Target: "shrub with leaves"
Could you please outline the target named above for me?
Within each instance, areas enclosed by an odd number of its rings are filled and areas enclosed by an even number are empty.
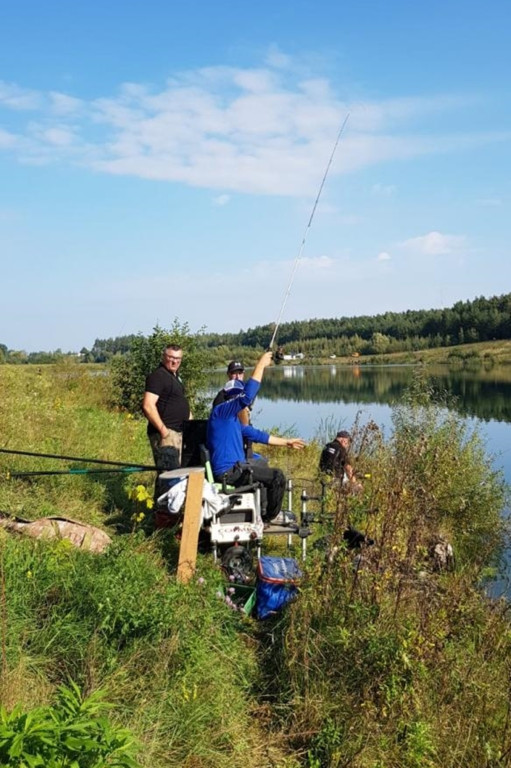
[[[111,373],[114,404],[138,416],[141,412],[141,404],[147,375],[160,364],[163,350],[167,345],[177,345],[183,348],[183,360],[179,372],[185,384],[186,392],[192,406],[194,417],[199,418],[207,413],[198,393],[205,387],[205,364],[204,351],[199,342],[198,334],[192,334],[187,323],[181,324],[176,319],[169,331],[156,326],[150,336],[146,337],[141,334],[135,337],[128,354],[112,358]]]
[[[330,550],[311,550],[299,599],[292,604],[272,631],[267,670],[268,687],[277,698],[280,712],[288,711],[290,738],[307,752],[307,768],[394,768],[399,765],[409,768],[476,768],[508,764],[511,753],[511,723],[509,719],[509,681],[511,673],[511,635],[506,602],[490,603],[480,585],[506,538],[502,514],[507,494],[501,475],[493,469],[477,431],[443,406],[434,404],[427,388],[418,384],[407,401],[394,409],[394,433],[388,442],[380,443],[376,436],[366,455],[371,471],[371,481],[364,484],[364,497],[339,496],[333,527],[329,529]],[[353,524],[374,538],[374,545],[353,553],[343,547],[342,534],[346,524]],[[440,569],[431,556],[430,543],[441,537],[452,544],[456,558],[450,568]]]
[[[18,706],[10,713],[0,707],[0,765],[10,768],[108,768],[138,768],[139,764],[135,758],[138,750],[134,738],[129,731],[112,724],[106,715],[111,706],[104,701],[104,692],[97,690],[85,699],[75,683],[71,682],[68,686],[60,686],[55,706],[43,706],[24,713]]]

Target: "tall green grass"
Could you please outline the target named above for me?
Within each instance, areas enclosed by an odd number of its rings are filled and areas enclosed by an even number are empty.
[[[372,471],[363,498],[331,493],[332,519],[325,529],[330,549],[311,552],[300,597],[277,623],[266,661],[268,665],[266,692],[288,724],[290,744],[300,751],[307,768],[426,766],[458,767],[507,765],[511,756],[509,681],[511,672],[511,639],[507,601],[493,602],[485,594],[480,581],[495,569],[506,532],[501,513],[508,493],[500,473],[494,471],[479,436],[451,412],[432,404],[426,387],[418,386],[406,403],[394,410],[394,435],[386,444],[371,425],[354,436],[365,445],[365,465]],[[355,558],[346,549],[341,534],[348,524],[356,525],[375,539],[375,546],[364,548]],[[451,543],[456,557],[453,570],[442,570],[431,556],[431,546],[440,539]]]
[[[132,499],[134,486],[145,483],[150,494],[153,475],[61,476],[6,480],[5,470],[62,468],[61,462],[0,454],[0,509],[31,518],[58,513],[104,527],[113,536],[112,546],[100,556],[77,550],[64,541],[47,542],[19,539],[0,531],[1,700],[7,711],[28,712],[58,704],[62,685],[77,685],[83,699],[98,691],[113,705],[108,715],[112,729],[128,730],[141,747],[135,760],[142,766],[281,768],[476,768],[508,765],[511,755],[509,680],[511,675],[511,632],[507,602],[489,600],[481,584],[495,571],[506,532],[501,517],[507,491],[500,475],[494,472],[479,436],[453,414],[431,403],[427,388],[418,385],[407,401],[394,410],[394,435],[386,441],[375,423],[352,425],[357,462],[367,475],[362,494],[351,495],[333,486],[328,489],[327,518],[313,525],[299,598],[274,619],[259,623],[229,608],[222,596],[223,577],[207,556],[199,556],[197,576],[185,587],[174,578],[179,544],[169,532],[152,533],[149,509],[140,520],[141,504]],[[76,365],[41,369],[1,367],[0,444],[23,450],[151,463],[144,423],[111,409],[107,377],[93,375]],[[316,471],[320,439],[301,452],[271,451],[272,461],[296,480],[295,511],[302,487],[315,496],[320,488]],[[453,570],[438,570],[429,552],[440,536],[452,543],[456,557]],[[352,524],[376,540],[356,556],[347,550],[341,533]],[[283,544],[265,538],[265,551],[284,553]],[[300,556],[296,536],[293,555]]]

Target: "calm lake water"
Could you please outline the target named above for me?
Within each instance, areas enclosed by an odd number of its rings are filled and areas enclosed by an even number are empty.
[[[409,366],[282,366],[267,369],[253,412],[253,423],[260,428],[290,430],[308,440],[317,437],[323,439],[326,425],[334,431],[339,428],[350,428],[359,412],[363,421],[373,419],[387,435],[391,433],[391,407],[400,401],[404,391],[417,373],[417,368]],[[487,442],[488,453],[495,456],[496,466],[503,469],[507,482],[511,483],[511,369],[497,368],[490,371],[450,371],[443,367],[426,369],[424,374],[436,392],[447,394],[453,407],[472,424],[477,424]],[[211,373],[210,392],[215,393],[225,382],[224,372]]]
[[[404,391],[417,373],[417,368],[409,366],[283,366],[274,366],[267,370],[253,410],[253,424],[264,429],[289,430],[307,440],[326,437],[326,426],[334,433],[339,428],[350,428],[359,413],[363,422],[373,419],[388,437],[392,429],[391,414],[392,406],[400,401]],[[443,367],[425,369],[425,375],[435,391],[447,394],[452,405],[470,423],[478,426],[486,442],[488,453],[494,457],[495,466],[503,470],[507,482],[511,484],[511,369],[499,368],[488,371],[450,371]],[[225,382],[224,372],[211,373],[210,392],[215,393]]]

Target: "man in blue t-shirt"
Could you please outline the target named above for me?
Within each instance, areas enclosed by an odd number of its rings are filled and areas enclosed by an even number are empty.
[[[244,438],[254,442],[300,449],[306,445],[301,438],[282,438],[257,429],[251,425],[242,425],[237,415],[252,403],[259,389],[265,369],[271,364],[272,352],[265,352],[257,363],[251,377],[245,384],[239,380],[235,379],[228,381],[224,388],[225,401],[214,407],[208,420],[207,433],[207,441],[215,480],[221,481],[225,478],[226,482],[237,487],[247,483],[251,473],[253,480],[262,484],[262,518],[267,522],[275,518],[280,511],[286,485],[285,477],[281,470],[269,467],[266,462],[258,459],[246,460],[243,445]]]

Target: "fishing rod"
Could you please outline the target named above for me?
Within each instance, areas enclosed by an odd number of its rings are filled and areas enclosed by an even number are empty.
[[[275,328],[269,344],[269,350],[271,350],[275,341],[280,324],[283,312],[290,294],[291,288],[298,265],[302,255],[308,233],[310,229],[320,197],[334,157],[336,150],[341,138],[350,115],[348,112],[338,132],[334,146],[324,173],[303,237],[299,251],[294,263],[289,283],[285,292]]]
[[[115,461],[104,460],[70,456],[24,451],[4,448],[0,448],[0,453],[28,456],[43,458],[48,458],[60,460],[74,461],[97,464],[132,468],[136,467],[140,470],[157,471],[158,467],[151,465],[138,464]]]
[[[110,474],[115,473],[125,473],[142,472],[146,470],[139,467],[129,466],[106,469],[97,469],[79,468],[64,470],[32,471],[22,472],[12,472],[8,471],[6,474],[6,479],[42,476],[65,475],[84,475],[106,473]]]

